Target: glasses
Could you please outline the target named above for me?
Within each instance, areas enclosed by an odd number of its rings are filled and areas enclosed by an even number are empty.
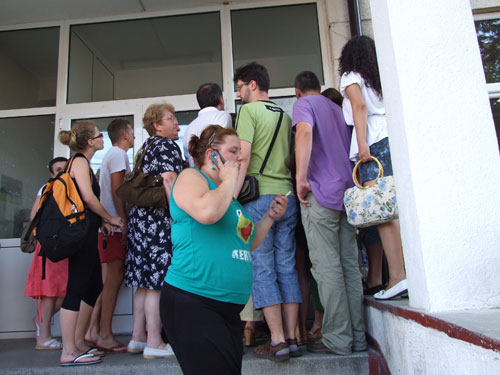
[[[161,120],[165,120],[165,119],[169,121],[174,121],[176,120],[176,116],[174,115],[168,115],[170,116],[166,116],[161,119]]]
[[[247,85],[252,81],[247,81],[249,82],[244,82],[240,85],[236,85],[236,90],[239,91],[240,91],[243,86]]]
[[[102,138],[103,137],[103,133],[100,133],[96,136],[91,138],[91,140],[96,140],[94,139]]]

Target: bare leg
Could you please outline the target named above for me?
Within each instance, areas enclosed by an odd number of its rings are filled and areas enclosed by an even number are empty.
[[[315,309],[314,312],[314,319],[313,324],[310,331],[311,334],[315,334],[318,330],[321,330],[322,326],[323,317],[324,315],[324,311]]]
[[[262,309],[271,333],[271,339],[274,343],[278,343],[285,342],[284,332],[283,328],[282,313],[281,304],[274,305],[268,306]],[[296,320],[293,329],[295,335]]]
[[[60,362],[69,362],[76,358],[81,352],[75,345],[75,336],[76,326],[79,314],[79,311],[75,311],[67,310],[61,307],[60,316],[60,323],[62,335],[63,344],[63,348],[61,353]],[[95,357],[87,357],[79,360],[79,362],[84,362],[95,361]]]
[[[162,326],[159,313],[160,291],[152,290],[146,290],[145,301],[144,307],[148,332],[147,337],[147,347],[154,348],[162,349],[166,349],[166,345],[163,341],[161,337],[161,328]]]
[[[40,304],[40,308],[41,314],[40,321],[37,322],[39,329],[39,334],[36,338],[36,346],[42,346],[46,342],[51,339],[52,340],[50,323],[55,310],[56,297],[41,297]]]
[[[86,341],[92,344],[97,344],[99,338],[100,328],[100,323],[102,300],[102,291],[97,300],[92,313],[89,327],[86,333],[85,337],[85,341]],[[104,281],[105,279],[107,270],[107,266],[104,262],[101,266],[102,272],[102,277]]]
[[[81,301],[80,306],[80,310],[75,328],[75,336],[74,338],[76,347],[83,352],[87,351],[89,348],[84,341],[85,335],[88,329],[93,309],[93,307],[87,304],[83,301]]]
[[[112,321],[117,299],[118,293],[124,277],[124,260],[117,259],[107,263],[106,262],[107,268],[103,289],[101,294],[102,298],[101,307],[100,326],[99,337],[97,342],[98,346],[108,348],[121,344],[114,337],[112,333]]]
[[[147,335],[146,332],[145,303],[146,289],[142,288],[137,288],[134,297],[133,304],[134,302],[133,311],[133,330],[131,340],[143,342],[146,342]]]
[[[368,272],[366,282],[367,287],[371,288],[382,284],[382,271],[383,249],[382,244],[378,243],[367,247],[366,249],[368,258]]]
[[[402,248],[402,243],[400,233],[399,220],[394,220],[377,226],[387,260],[389,269],[389,282],[386,289],[389,289],[396,284],[406,278]],[[375,180],[364,181],[363,185],[366,186],[370,184]]]
[[[281,309],[282,313],[282,317],[284,325],[284,334],[286,339],[295,339],[295,330],[297,325],[299,309],[299,303],[283,303]]]
[[[387,286],[387,290],[402,280],[406,279],[402,249],[402,244],[400,235],[399,222],[398,220],[378,225],[379,232],[387,260],[389,269],[389,282]]]
[[[85,335],[85,341],[86,341],[92,344],[97,344],[98,339],[100,330],[100,318],[101,310],[102,296],[102,292],[98,298],[92,312],[88,330]]]
[[[310,296],[310,287],[308,274],[306,265],[307,251],[307,247],[299,241],[297,241],[296,246],[296,251],[295,255],[296,265],[295,267],[297,272],[299,285],[302,297],[303,302],[299,306],[299,316],[297,330],[298,336],[300,336],[300,341],[304,341],[306,338],[306,323],[308,311]]]

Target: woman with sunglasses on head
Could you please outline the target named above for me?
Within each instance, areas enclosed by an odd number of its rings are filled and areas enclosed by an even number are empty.
[[[159,311],[160,290],[171,259],[172,247],[170,236],[171,222],[169,207],[160,208],[131,206],[129,211],[127,241],[127,253],[125,263],[125,285],[137,288],[134,298],[134,321],[132,337],[128,345],[127,352],[142,353],[144,358],[149,359],[173,357],[173,352],[170,346],[164,342],[161,336],[161,325]],[[172,105],[165,103],[151,105],[146,109],[143,119],[144,128],[150,136],[144,143],[137,155],[137,161],[144,155],[142,162],[142,172],[147,173],[153,176],[162,175],[167,201],[174,180],[183,168],[183,163],[180,149],[174,141],[178,139],[179,126],[174,114],[175,110]]]
[[[120,217],[112,217],[104,208],[99,201],[100,188],[90,166],[90,162],[96,151],[103,149],[103,136],[92,121],[79,121],[73,125],[72,130],[59,132],[59,139],[62,144],[68,145],[75,154],[68,172],[76,184],[77,188],[90,216],[90,226],[88,234],[80,248],[68,261],[68,280],[66,294],[62,303],[60,314],[60,321],[63,347],[60,359],[60,366],[88,365],[101,362],[99,353],[87,346],[84,341],[84,337],[89,325],[91,313],[102,288],[102,276],[97,244],[97,238],[99,225],[103,232],[113,233],[114,227],[122,228],[123,223]]]
[[[193,158],[196,168],[188,168],[180,174],[172,189],[170,208],[173,220],[172,232],[173,252],[172,263],[167,273],[161,295],[160,312],[165,331],[184,374],[240,374],[243,354],[240,313],[249,298],[252,286],[252,266],[251,253],[264,239],[275,220],[281,217],[287,209],[288,198],[278,194],[272,202],[268,211],[256,225],[240,203],[233,197],[238,179],[241,159],[240,141],[234,129],[223,128],[218,125],[210,125],[199,136],[192,136],[189,145],[189,152]]]
[[[379,170],[378,164],[371,157],[376,157],[382,164],[385,176],[393,175],[385,111],[376,53],[375,44],[371,38],[364,36],[355,36],[343,48],[339,62],[339,72],[341,76],[340,91],[344,97],[343,112],[347,124],[354,127],[351,143],[350,156],[351,160],[355,161],[362,160],[359,169],[360,179],[363,186],[371,185],[377,177]],[[399,224],[399,220],[394,220],[377,226],[389,267],[389,281],[387,287],[373,295],[377,299],[391,299],[407,294],[407,286]],[[381,264],[381,259],[377,263]]]

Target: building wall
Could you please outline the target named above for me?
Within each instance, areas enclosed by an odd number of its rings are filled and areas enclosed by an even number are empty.
[[[427,328],[413,321],[402,318],[386,311],[382,311],[372,307],[366,307],[365,316],[366,330],[378,343],[384,355],[392,374],[415,374],[440,375],[444,374],[465,375],[477,374],[482,375],[499,374],[500,353],[490,350],[450,337],[443,332],[431,328]]]

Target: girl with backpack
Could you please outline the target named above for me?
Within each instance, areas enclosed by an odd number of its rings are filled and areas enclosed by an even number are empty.
[[[90,216],[90,226],[88,234],[78,251],[68,259],[68,281],[66,294],[62,303],[60,318],[63,346],[60,361],[60,366],[88,365],[102,362],[98,352],[88,347],[83,340],[89,324],[91,313],[102,288],[102,276],[97,244],[98,230],[100,226],[103,233],[113,233],[113,227],[123,228],[124,224],[120,217],[112,217],[104,208],[99,201],[100,190],[98,182],[90,167],[90,162],[96,151],[103,149],[103,135],[92,121],[85,121],[76,122],[70,131],[61,131],[58,136],[62,144],[68,145],[75,154],[74,159],[69,172],[76,184],[77,188]]]

